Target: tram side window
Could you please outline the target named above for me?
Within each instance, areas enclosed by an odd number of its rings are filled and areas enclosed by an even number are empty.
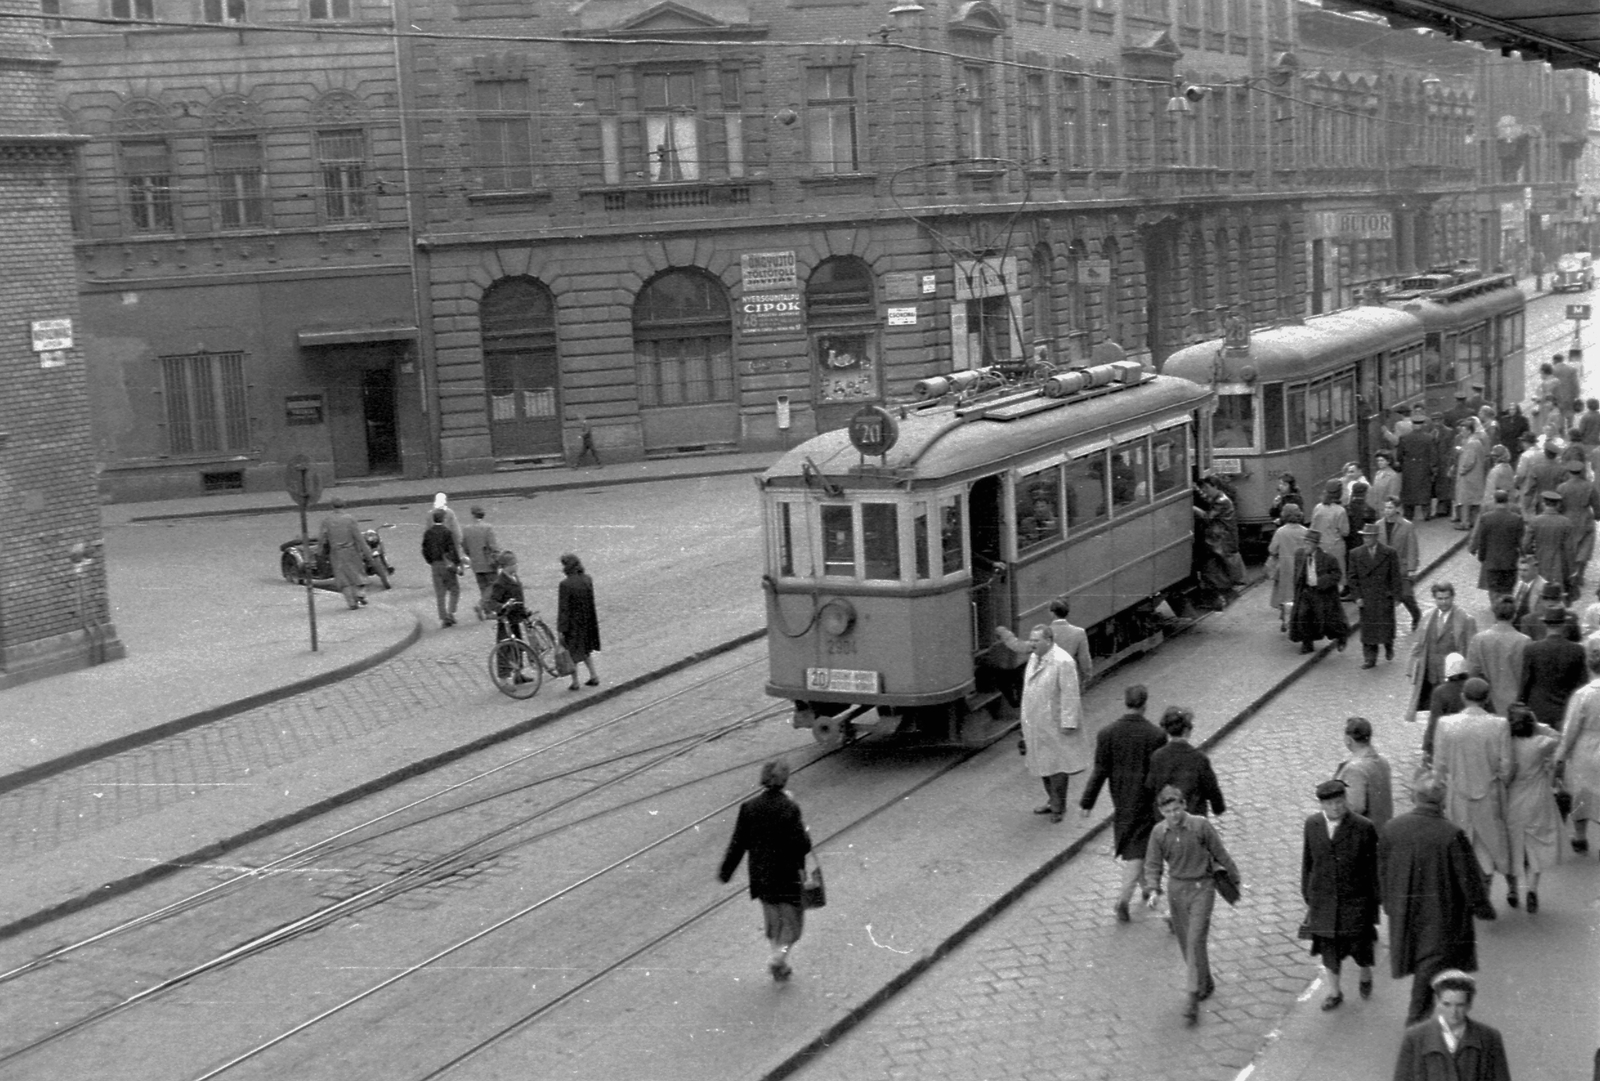
[[[865,559],[865,579],[898,580],[901,575],[901,568],[898,532],[898,505],[891,503],[863,503],[861,507],[863,551]]]
[[[1172,429],[1154,434],[1151,439],[1151,453],[1153,472],[1153,495],[1160,496],[1183,486],[1188,473],[1186,461],[1187,442],[1184,429]]]
[[[795,577],[795,572],[793,527],[794,504],[783,502],[775,504],[777,515],[778,573],[780,577]]]
[[[1489,327],[1487,322],[1462,333],[1459,340],[1454,377],[1458,383],[1464,384],[1472,378],[1480,375],[1487,359],[1487,352]]]
[[[1450,359],[1444,352],[1444,345],[1439,334],[1431,333],[1426,336],[1423,354],[1424,380],[1429,386],[1445,382],[1447,378],[1446,366]],[[1449,344],[1451,354],[1453,354],[1453,339]]]
[[[824,573],[829,576],[855,577],[855,549],[853,509],[850,505],[824,505],[821,509],[821,517],[823,537]]]
[[[1306,395],[1306,407],[1309,441],[1315,441],[1331,434],[1334,429],[1333,381],[1324,379],[1310,385]]]
[[[1423,356],[1421,346],[1413,346],[1399,353],[1392,354],[1389,360],[1390,382],[1390,402],[1395,404],[1405,402],[1421,394],[1423,390]]]
[[[916,580],[925,580],[931,578],[929,546],[930,540],[928,503],[919,502],[912,505],[913,554]]]
[[[1502,359],[1509,354],[1523,349],[1525,328],[1524,313],[1519,311],[1500,317],[1498,321],[1499,339],[1499,355]]]
[[[1285,403],[1288,446],[1302,446],[1308,444],[1307,431],[1307,388],[1305,384],[1288,387]]]
[[[1280,383],[1268,383],[1262,387],[1264,437],[1265,449],[1269,451],[1286,449],[1288,445],[1285,421],[1285,400],[1284,385]]]
[[[1017,530],[1017,549],[1020,554],[1040,547],[1062,537],[1061,492],[1061,467],[1058,465],[1020,476],[1016,483],[1015,505]]]
[[[1069,531],[1084,528],[1108,520],[1108,504],[1106,486],[1105,453],[1100,451],[1094,455],[1069,461],[1063,466],[1066,489]]]
[[[1148,464],[1148,453],[1145,441],[1140,439],[1133,442],[1122,444],[1113,449],[1111,456],[1112,470],[1111,474],[1113,503],[1114,510],[1118,513],[1149,502]]]
[[[1333,384],[1333,423],[1336,430],[1351,426],[1356,420],[1355,388],[1354,374],[1348,372],[1335,377]]]
[[[1218,395],[1213,419],[1213,450],[1248,449],[1254,447],[1254,395],[1249,393]]]

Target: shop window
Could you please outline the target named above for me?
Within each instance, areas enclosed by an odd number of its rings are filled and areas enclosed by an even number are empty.
[[[674,406],[733,401],[734,392],[730,309],[724,286],[709,274],[696,270],[683,269],[666,272],[641,289],[634,311],[634,331],[640,407]]]
[[[547,287],[531,277],[504,278],[485,292],[479,310],[487,406],[497,455],[517,452],[520,429],[530,423],[547,426],[558,418],[557,390],[559,375],[556,345],[554,298]]]
[[[166,407],[168,452],[179,455],[242,451],[249,449],[250,439],[248,408],[242,353],[202,354],[161,357],[163,391]]]
[[[1062,468],[1058,465],[1018,477],[1015,488],[1015,511],[1017,535],[1017,550],[1019,555],[1035,550],[1062,538],[1061,490]]]
[[[1068,534],[1108,520],[1108,499],[1104,451],[1091,456],[1071,460],[1063,466],[1067,512]]]
[[[806,323],[812,332],[813,353],[817,374],[817,403],[826,404],[876,400],[879,396],[878,316],[876,311],[873,274],[865,262],[851,255],[825,259],[812,271],[805,288]]]

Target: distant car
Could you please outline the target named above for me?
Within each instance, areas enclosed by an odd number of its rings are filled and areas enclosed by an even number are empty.
[[[1589,251],[1565,253],[1558,258],[1552,280],[1551,287],[1552,291],[1588,291],[1594,286],[1594,274],[1593,257]]]

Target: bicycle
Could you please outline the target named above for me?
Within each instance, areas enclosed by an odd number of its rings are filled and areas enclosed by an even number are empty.
[[[498,639],[491,650],[488,661],[489,674],[497,689],[507,696],[519,699],[530,698],[538,692],[545,674],[559,676],[556,662],[557,646],[554,634],[537,612],[529,609],[523,602],[512,600],[502,605],[496,615]]]

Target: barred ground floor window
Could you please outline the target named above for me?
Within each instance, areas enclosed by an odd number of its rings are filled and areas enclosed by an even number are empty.
[[[174,454],[196,454],[248,450],[250,440],[249,419],[243,353],[209,353],[163,357],[163,388],[166,405],[168,452]]]

